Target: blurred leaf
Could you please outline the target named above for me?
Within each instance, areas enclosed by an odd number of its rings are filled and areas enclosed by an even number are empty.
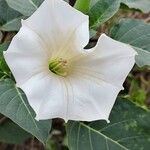
[[[150,0],[123,0],[121,1],[129,7],[129,8],[133,8],[138,9],[145,13],[146,13],[150,12]]]
[[[47,140],[47,141],[46,145],[45,150],[57,150],[57,146],[54,140],[50,138]]]
[[[0,43],[3,37],[3,35],[1,31],[0,32]]]
[[[4,51],[6,51],[9,45],[9,43],[2,43],[4,44],[0,44],[0,57],[3,52]]]
[[[119,23],[112,28],[110,32],[112,38],[119,41],[129,44],[136,50],[138,54],[136,57],[136,62],[138,66],[142,67],[145,65],[150,65],[150,24],[148,24],[140,20],[130,19],[122,19]]]
[[[130,88],[129,97],[129,99],[141,107],[145,109],[148,109],[146,105],[146,102],[147,92],[139,86],[139,84],[136,80],[132,80]]]
[[[88,13],[89,9],[90,1],[92,0],[76,0],[76,4],[75,2],[74,8],[75,8],[80,11],[86,14]]]
[[[48,140],[47,141],[45,148],[45,150],[58,150],[59,149],[68,150],[67,137],[65,136],[66,137],[62,137],[61,133],[62,134],[60,131],[53,129],[54,130],[50,133],[52,134],[50,135]]]
[[[7,31],[15,31],[19,30],[19,29],[21,25],[21,21],[22,15],[16,11],[9,7],[5,1],[6,0],[0,0],[0,30]]]
[[[0,30],[7,31],[18,31],[20,29],[21,25],[21,19],[24,17],[19,17],[17,18],[16,18],[7,22],[0,27]]]
[[[90,9],[89,11],[90,23],[90,27],[93,29],[95,29],[100,25],[104,23],[112,17],[119,9],[120,5],[120,1],[118,0],[92,0],[91,3]]]
[[[0,124],[0,141],[5,143],[14,144],[19,144],[24,142],[27,138],[32,137],[31,134],[28,133],[21,128],[17,125],[11,121],[10,120],[6,120],[3,124]]]
[[[118,99],[112,111],[110,117],[110,121],[112,121],[108,124],[104,121],[97,121],[89,123],[89,124],[81,122],[76,122],[70,121],[67,126],[68,140],[70,150],[103,150],[126,150],[130,149],[135,150],[149,150],[150,144],[150,125],[149,127],[150,121],[150,112],[148,112],[141,108],[136,106],[131,102],[124,99]]]
[[[0,81],[0,113],[8,117],[9,118],[25,130],[33,135],[43,143],[46,143],[47,137],[48,139],[49,132],[51,128],[51,122],[47,120],[48,121],[37,121],[33,118],[35,118],[35,114],[28,103],[25,95],[20,89],[16,87],[15,83],[11,80],[4,80]]]
[[[139,67],[144,67],[142,66],[149,65],[150,67],[150,52],[141,48],[133,47],[137,52],[138,54],[138,56],[136,56],[136,62]]]
[[[3,55],[3,51],[6,51],[9,45],[9,43],[2,43],[4,44],[0,44],[0,76],[1,80],[3,78],[11,78],[11,72],[5,60]]]
[[[89,12],[90,22],[90,27],[93,29],[95,29],[107,21],[117,13],[120,7],[121,3],[126,4],[128,7],[141,10],[144,12],[149,12],[150,10],[150,0],[92,0],[91,3]]]
[[[69,3],[69,0],[64,0],[65,2]]]
[[[6,0],[9,6],[15,10],[19,12],[25,16],[30,16],[34,13],[32,12],[35,12],[40,5],[43,1],[44,0]]]

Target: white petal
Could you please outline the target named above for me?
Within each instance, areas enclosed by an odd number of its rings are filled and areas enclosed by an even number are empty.
[[[103,81],[89,76],[85,74],[81,73],[78,72],[78,73],[68,79],[68,80],[70,83],[71,84],[68,83],[68,86],[70,90],[70,96],[68,97],[69,101],[68,106],[68,119],[71,120],[89,121],[100,120],[100,119],[108,121],[110,112],[114,104],[116,98],[120,90],[120,88],[118,88],[108,83]]]
[[[28,27],[23,26],[19,32],[13,39],[8,49],[4,54],[5,59],[9,66],[16,80],[18,85],[23,83],[37,73],[41,72],[42,71],[46,68],[48,69],[48,55],[49,55],[42,42],[39,38],[34,32],[27,28]]]
[[[88,51],[90,51],[89,56],[85,57],[79,61],[76,62],[75,67],[78,71],[79,70],[83,71],[84,74],[89,73],[94,76],[100,78],[105,81],[114,85],[115,86],[121,87],[125,79],[132,68],[135,62],[135,57],[136,53],[134,49],[130,46],[126,44],[116,41],[108,37],[104,34],[102,34],[98,41],[98,42],[95,48],[91,50]]]
[[[43,72],[33,77],[24,84],[20,86],[23,91],[25,92],[28,99],[29,103],[36,113],[36,119],[38,120],[42,120],[56,118],[66,118],[66,110],[67,102],[65,98],[65,94],[63,84],[61,81],[61,79],[54,75],[49,72]]]
[[[44,42],[47,47],[52,53],[55,58],[58,54],[60,58],[61,56],[68,57],[76,55],[82,48],[86,46],[89,40],[89,22],[88,17],[72,7],[67,3],[62,0],[45,0],[41,6],[39,8],[31,17],[24,21],[23,20],[23,24],[25,24],[38,34]]]
[[[128,45],[116,41],[110,38],[103,34],[99,39],[98,43],[94,49],[88,50],[87,56],[75,62],[73,72],[68,80],[70,80],[70,90],[72,87],[72,96],[70,96],[68,116],[69,120],[73,120],[92,121],[100,119],[104,119],[108,121],[109,115],[119,92],[122,88],[122,85],[125,79],[132,68],[135,62],[135,56],[136,52]]]

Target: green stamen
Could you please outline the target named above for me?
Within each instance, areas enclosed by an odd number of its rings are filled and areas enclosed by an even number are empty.
[[[68,68],[67,61],[62,59],[63,58],[58,58],[60,59],[55,59],[50,61],[49,66],[49,70],[54,73],[56,74],[64,77],[67,76],[67,72]]]

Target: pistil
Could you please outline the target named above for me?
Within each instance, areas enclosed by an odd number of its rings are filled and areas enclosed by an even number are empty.
[[[51,60],[49,64],[49,70],[57,75],[63,76],[63,77],[67,76],[68,65],[67,60],[65,60],[61,58],[56,58],[58,59]]]

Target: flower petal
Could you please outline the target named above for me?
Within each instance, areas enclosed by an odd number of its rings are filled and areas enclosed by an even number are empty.
[[[119,92],[122,88],[122,85],[125,79],[132,68],[135,62],[135,57],[136,53],[130,46],[114,40],[110,38],[103,34],[99,39],[97,44],[95,48],[88,50],[87,54],[88,55],[79,60],[74,62],[73,72],[68,79],[72,88],[72,97],[70,96],[68,116],[69,119],[73,120],[92,121],[100,119],[104,119],[108,121],[109,115]]]
[[[35,33],[25,26],[23,26],[19,32],[13,39],[8,49],[4,54],[5,59],[9,66],[16,80],[18,85],[23,83],[37,73],[38,73],[44,70],[44,69],[48,69],[48,60],[47,62],[48,56],[48,52],[44,46],[44,45],[42,42]]]
[[[121,89],[101,80],[94,78],[82,73],[83,72],[80,73],[78,72],[68,79],[69,83],[70,81],[70,87],[67,89],[70,89],[70,96],[68,97],[69,101],[68,106],[68,118],[69,120],[88,121],[100,120],[100,119],[104,120],[109,121],[109,115],[112,108],[114,104],[116,98],[120,90]]]
[[[49,73],[51,72],[45,72],[38,74],[33,77],[27,81],[27,82],[20,86],[21,89],[25,92],[28,99],[29,103],[36,113],[36,119],[38,120],[42,120],[55,118],[59,117],[60,118],[64,118],[65,120],[66,114],[66,109],[67,103],[65,99],[64,88],[60,78],[52,74]]]
[[[89,22],[88,17],[72,7],[67,3],[62,0],[45,0],[43,3],[33,15],[23,22],[23,24],[25,24],[39,35],[44,42],[48,49],[52,52],[53,56],[53,57],[57,57],[59,54],[59,57],[63,56],[68,58],[69,57],[75,55],[87,45],[89,40]]]
[[[125,79],[135,63],[135,57],[136,53],[134,49],[130,46],[126,44],[116,41],[108,37],[104,34],[102,34],[97,43],[96,47],[91,50],[87,50],[89,51],[89,55],[86,57],[77,61],[74,65],[77,70],[82,70],[85,74],[87,73],[93,76],[101,79],[109,83],[115,85],[113,86],[121,87]]]

